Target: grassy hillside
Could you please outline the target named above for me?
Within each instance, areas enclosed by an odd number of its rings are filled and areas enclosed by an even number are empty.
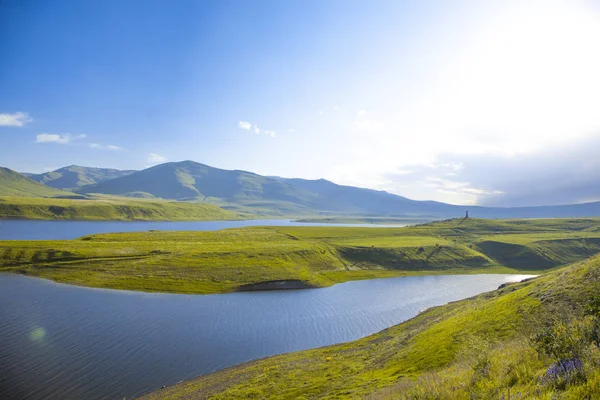
[[[251,172],[235,170],[224,170],[191,161],[182,161],[162,164],[128,175],[81,187],[75,190],[83,194],[97,193],[120,196],[200,201],[218,205],[224,208],[242,212],[273,216],[299,216],[325,218],[415,218],[427,220],[462,216],[468,209],[474,217],[500,218],[515,217],[522,218],[575,217],[600,216],[600,202],[560,206],[500,208],[472,206],[459,206],[431,201],[417,201],[383,191],[341,185],[322,179],[316,180],[294,179],[262,176]]]
[[[337,211],[341,210],[350,213],[373,216],[380,215],[409,215],[414,214],[449,215],[460,216],[465,208],[438,202],[428,201],[417,201],[383,191],[336,184],[324,179],[312,180],[279,178],[281,181],[310,192],[318,194],[319,198],[328,202],[319,207],[329,211]],[[335,208],[322,208],[327,205],[335,205]]]
[[[403,228],[293,227],[255,227],[208,232],[149,232],[93,235],[75,240],[55,241],[0,241],[0,270],[16,272],[81,285],[135,290],[189,293],[212,293],[233,291],[244,285],[276,280],[299,280],[310,286],[324,286],[355,279],[421,274],[459,273],[538,272],[586,258],[591,252],[600,252],[600,220],[558,220],[498,221],[469,219],[448,221]],[[523,259],[500,257],[495,249],[488,251],[487,243],[493,239],[502,245],[520,244]]]
[[[313,180],[261,176],[251,172],[236,170],[224,170],[191,161],[164,163],[141,171],[123,171],[111,169],[71,166],[40,175],[26,174],[32,179],[52,187],[72,190],[85,195],[96,194],[133,198],[190,201],[213,204],[232,211],[265,216],[307,217],[313,220],[355,221],[359,220],[374,221],[398,220],[427,221],[451,217],[461,217],[468,209],[473,217],[496,218],[519,218],[578,217],[600,216],[600,202],[558,206],[501,208],[472,206],[460,206],[431,201],[417,201],[383,191],[340,185],[323,179]],[[24,183],[16,192],[14,186],[5,185],[0,178],[0,195],[26,196],[35,190],[23,190]],[[49,193],[40,196],[66,195]]]
[[[0,219],[36,219],[59,220],[151,220],[156,221],[189,220],[232,220],[246,218],[250,216],[224,210],[214,205],[163,201],[133,200],[122,198],[69,199],[18,197],[0,197]]]
[[[315,215],[323,212],[350,215],[376,215],[421,213],[431,211],[436,215],[441,211],[457,212],[459,207],[439,203],[414,201],[387,192],[340,185],[324,180],[287,179],[263,176],[249,172],[236,170],[223,170],[191,161],[184,161],[159,165],[127,176],[77,189],[81,193],[99,193],[124,196],[130,196],[135,193],[161,198],[183,200],[199,200],[215,204],[230,209],[268,215]]]
[[[0,167],[0,196],[45,197],[67,196],[72,195],[71,193],[44,186],[14,171],[7,168]]]
[[[29,178],[37,182],[53,188],[64,189],[70,189],[92,184],[98,183],[123,176],[129,175],[137,171],[134,170],[121,170],[106,168],[97,168],[72,165],[49,172],[41,174],[28,174]]]
[[[300,212],[311,205],[317,197],[315,194],[299,189],[274,179],[243,171],[235,171],[223,170],[190,161],[162,164],[133,174],[94,185],[87,186],[79,189],[79,193],[98,193],[129,196],[133,193],[143,193],[159,198],[179,200],[199,200],[222,205],[245,207],[266,208],[287,213],[291,211]]]
[[[585,262],[550,273],[524,283],[514,284],[468,299],[429,309],[411,320],[356,341],[317,349],[281,355],[248,363],[159,390],[141,397],[145,399],[190,399],[275,398],[298,399],[323,398],[409,399],[600,399],[600,356],[598,331],[600,327],[600,256]]]

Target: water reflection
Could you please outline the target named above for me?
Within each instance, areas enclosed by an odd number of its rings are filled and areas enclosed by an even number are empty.
[[[322,289],[199,296],[143,293],[82,288],[11,274],[0,274],[0,399],[98,399],[131,397],[156,388],[260,357],[357,339],[408,319],[426,308],[494,289],[506,281],[524,279],[521,275],[424,276],[349,282]]]

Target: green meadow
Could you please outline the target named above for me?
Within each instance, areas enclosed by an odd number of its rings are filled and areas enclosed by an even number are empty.
[[[74,240],[50,241],[0,241],[0,270],[40,277],[66,283],[86,286],[144,291],[205,294],[237,291],[240,286],[275,280],[300,280],[308,286],[322,287],[349,280],[424,274],[515,273],[538,273],[582,260],[600,251],[600,219],[530,220],[501,220],[457,219],[401,228],[307,227],[251,227],[210,232],[167,232],[157,231],[90,235]]]
[[[66,198],[18,197],[0,196],[0,219],[30,219],[53,220],[141,220],[164,221],[223,220],[249,219],[253,215],[228,211],[211,204],[192,203],[158,200],[131,199],[97,195],[89,197],[72,199]]]
[[[269,398],[302,399],[320,398],[331,399],[352,398],[375,399],[549,399],[600,399],[600,356],[598,331],[600,327],[600,260],[599,256],[521,283],[507,285],[496,290],[471,298],[426,310],[413,319],[356,341],[316,349],[281,355],[247,363],[158,390],[141,398],[146,399],[195,399],[200,398],[223,399],[241,398],[254,399]]]

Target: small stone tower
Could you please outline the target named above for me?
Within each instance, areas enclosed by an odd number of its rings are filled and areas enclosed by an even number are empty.
[[[465,219],[468,219],[469,217],[468,209],[466,212]]]

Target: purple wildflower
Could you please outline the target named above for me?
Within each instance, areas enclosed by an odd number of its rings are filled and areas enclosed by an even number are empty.
[[[564,386],[568,384],[585,378],[584,366],[582,361],[576,357],[571,359],[565,359],[554,363],[548,368],[544,377],[543,376],[543,381],[557,386]]]

